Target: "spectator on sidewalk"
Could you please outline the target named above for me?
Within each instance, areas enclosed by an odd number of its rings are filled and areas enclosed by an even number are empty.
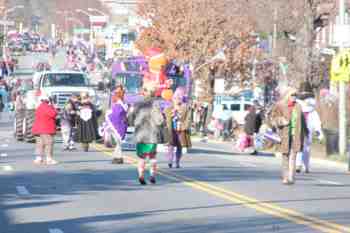
[[[33,163],[40,164],[44,162],[44,157],[46,154],[46,164],[51,165],[57,164],[57,161],[53,159],[53,154],[54,136],[56,132],[56,120],[57,112],[54,107],[50,102],[49,97],[44,92],[40,97],[40,104],[35,112],[35,118],[32,129],[32,133],[36,136],[36,157]]]

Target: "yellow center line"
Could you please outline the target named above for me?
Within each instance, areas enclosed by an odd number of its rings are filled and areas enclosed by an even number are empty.
[[[188,177],[179,175],[174,173],[159,169],[159,174],[169,179],[174,181],[181,182],[185,185],[195,189],[200,190],[213,195],[229,201],[235,203],[240,204],[247,207],[255,210],[262,213],[281,218],[300,225],[304,225],[322,232],[331,233],[341,233],[350,232],[350,227],[331,222],[313,217],[305,215],[304,214],[290,209],[284,208],[274,204],[263,202],[258,200],[232,191],[210,184],[206,182],[199,181]],[[108,155],[112,155],[112,152],[102,146],[96,145],[96,149],[103,153]],[[127,162],[137,167],[137,160],[129,156],[125,156]]]

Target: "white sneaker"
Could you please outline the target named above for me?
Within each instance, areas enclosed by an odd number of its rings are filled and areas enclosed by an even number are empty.
[[[53,159],[47,159],[46,164],[49,165],[54,165],[58,164],[58,161],[57,161]]]
[[[36,164],[42,164],[43,162],[43,161],[42,157],[38,156],[37,156],[35,160],[33,162]]]

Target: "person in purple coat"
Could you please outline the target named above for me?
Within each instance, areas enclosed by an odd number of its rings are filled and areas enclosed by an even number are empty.
[[[124,96],[125,92],[123,86],[118,86],[116,89],[112,98],[112,106],[110,110],[106,114],[106,120],[108,125],[108,129],[115,141],[116,145],[115,149],[113,153],[113,157],[112,164],[123,164],[124,162],[122,155],[122,149],[121,147],[122,141],[125,137],[127,130],[128,124],[127,117],[128,105],[124,101]]]

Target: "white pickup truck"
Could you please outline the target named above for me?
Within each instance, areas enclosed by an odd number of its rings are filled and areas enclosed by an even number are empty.
[[[35,110],[39,103],[39,98],[42,93],[44,93],[48,95],[54,103],[56,107],[59,111],[64,108],[65,105],[71,96],[75,94],[80,94],[83,92],[89,93],[95,106],[100,110],[101,106],[100,102],[95,90],[90,86],[88,78],[84,72],[66,71],[44,71],[35,73],[33,77],[33,89],[26,92],[23,97],[25,108],[24,112],[20,113],[16,111],[15,131],[15,137],[19,140],[24,140],[28,142],[34,141],[33,135],[31,133],[32,124],[33,124]],[[59,114],[58,119],[61,118]]]

